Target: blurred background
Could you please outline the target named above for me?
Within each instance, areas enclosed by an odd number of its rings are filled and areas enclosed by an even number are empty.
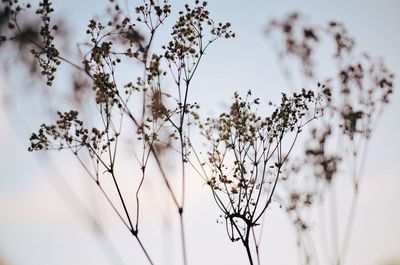
[[[20,64],[8,62],[7,66],[3,65],[0,75],[0,265],[49,264],[147,264],[136,242],[117,218],[73,156],[66,152],[28,153],[29,137],[42,123],[51,121],[55,107],[66,110],[65,91],[70,84],[67,76],[60,76],[52,88],[43,91],[44,82],[26,80],[27,73]],[[293,11],[303,13],[310,22],[316,24],[334,20],[342,22],[355,38],[358,49],[383,58],[388,67],[395,73],[397,82],[400,71],[400,15],[400,2],[396,0],[308,1],[252,1],[210,1],[209,10],[216,21],[230,21],[237,36],[234,40],[220,41],[208,50],[193,82],[192,96],[202,107],[202,115],[214,115],[226,107],[234,91],[245,92],[250,89],[264,101],[278,101],[281,92],[289,89],[276,55],[265,35],[265,27],[270,19],[281,18]],[[367,158],[346,264],[385,265],[400,263],[400,161],[398,153],[400,149],[400,99],[396,82],[394,95],[384,112],[372,137]],[[187,246],[189,264],[246,264],[247,259],[240,243],[231,243],[226,236],[224,227],[216,222],[219,214],[207,188],[199,177],[194,174],[190,176],[186,214]],[[162,192],[154,181],[143,191],[144,201],[143,240],[153,253],[156,264],[181,264],[178,219],[170,202],[162,202]],[[260,250],[264,264],[298,264],[299,258],[295,232],[284,214],[275,205],[266,216],[263,241]],[[106,1],[58,1],[54,2],[55,16],[64,21],[69,30],[66,46],[71,46],[83,37],[89,18],[104,15]],[[175,11],[164,27],[170,27],[185,1],[170,1]],[[339,211],[348,207],[347,197],[337,199]],[[124,156],[121,171],[129,171],[129,158]],[[159,44],[168,40],[168,29],[158,37]],[[0,54],[2,60],[11,60],[4,54]],[[319,61],[321,69],[329,62]],[[49,97],[54,89],[58,91],[55,97]],[[339,183],[338,190],[347,189]]]

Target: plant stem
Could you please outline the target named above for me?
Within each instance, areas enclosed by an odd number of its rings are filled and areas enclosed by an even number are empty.
[[[184,223],[183,216],[183,212],[180,212],[180,220],[181,238],[182,249],[183,255],[183,259],[184,265],[186,265],[188,264],[187,259],[186,242],[185,235]]]
[[[245,246],[247,255],[249,260],[249,264],[252,265],[254,265],[252,256],[249,243],[248,241],[243,241],[243,245]]]
[[[146,257],[148,261],[151,265],[155,265],[154,264],[147,251],[143,244],[139,238],[137,234],[135,235],[134,235],[137,240],[137,241],[139,244]]]

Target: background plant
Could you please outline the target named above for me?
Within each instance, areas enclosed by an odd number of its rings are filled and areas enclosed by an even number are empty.
[[[311,129],[302,157],[295,160],[286,170],[288,185],[288,193],[280,199],[296,227],[299,234],[298,243],[304,251],[304,263],[317,263],[314,243],[309,232],[309,223],[313,220],[306,220],[313,202],[321,203],[330,208],[331,230],[331,236],[316,242],[329,241],[332,247],[327,251],[329,257],[325,262],[332,264],[343,264],[346,256],[354,221],[357,201],[370,139],[384,108],[393,92],[393,75],[380,59],[375,59],[364,53],[358,54],[355,48],[355,42],[342,24],[334,21],[330,22],[324,27],[309,26],[299,14],[294,13],[281,21],[274,21],[270,23],[267,30],[268,34],[276,33],[281,34],[285,43],[279,53],[283,61],[288,56],[292,56],[300,61],[305,76],[312,79],[315,75],[313,67],[315,59],[316,46],[325,35],[334,42],[332,57],[336,65],[332,75],[327,77],[323,86],[330,96],[323,106],[324,116],[320,118],[321,123]],[[337,207],[337,196],[342,195],[335,190],[336,180],[340,176],[345,177],[351,188],[352,195],[349,199],[350,208],[348,213],[341,212]],[[339,216],[347,216],[343,228],[343,234],[339,233],[337,220]],[[300,181],[293,178],[301,178],[301,184],[293,184]],[[330,204],[325,203],[329,196]],[[321,242],[326,247],[328,242]]]

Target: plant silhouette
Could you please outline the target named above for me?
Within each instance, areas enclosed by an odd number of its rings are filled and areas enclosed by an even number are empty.
[[[234,92],[230,108],[216,117],[202,118],[199,113],[200,106],[191,96],[191,85],[208,50],[219,40],[236,38],[230,22],[215,22],[211,17],[206,1],[197,1],[183,6],[170,32],[170,38],[155,48],[158,31],[168,30],[164,26],[174,9],[169,1],[145,0],[129,14],[115,1],[109,0],[107,18],[89,20],[86,29],[86,39],[78,45],[81,57],[71,59],[57,46],[58,33],[64,26],[53,22],[53,6],[50,0],[42,0],[33,12],[38,16],[38,24],[25,25],[22,15],[33,11],[33,5],[12,0],[3,0],[0,19],[0,48],[16,48],[27,67],[44,79],[47,86],[52,87],[62,65],[73,68],[74,92],[78,102],[77,109],[57,113],[57,120],[53,123],[41,125],[38,131],[31,135],[29,151],[50,150],[68,150],[80,163],[120,220],[135,239],[149,264],[155,264],[149,247],[144,245],[141,235],[142,194],[146,179],[153,176],[148,171],[155,171],[162,177],[160,183],[167,191],[179,218],[179,231],[183,263],[188,264],[189,253],[186,249],[185,211],[189,170],[195,170],[210,189],[210,193],[220,211],[220,221],[224,224],[229,240],[242,242],[249,264],[267,264],[268,260],[262,260],[259,249],[265,217],[273,202],[278,203],[287,214],[297,231],[299,247],[305,259],[299,262],[306,264],[316,263],[314,248],[306,243],[310,228],[305,212],[311,211],[316,199],[324,197],[335,181],[344,161],[350,161],[349,169],[354,195],[344,238],[335,254],[333,264],[344,264],[348,245],[367,146],[377,121],[392,93],[394,76],[381,61],[355,51],[355,43],[342,24],[330,21],[325,25],[308,25],[300,14],[293,13],[280,20],[274,20],[266,26],[266,35],[276,43],[279,61],[294,60],[299,63],[302,76],[316,85],[309,89],[301,88],[292,93],[282,93],[280,103],[265,104],[251,91],[244,95]],[[136,159],[132,162],[141,174],[135,175],[136,185],[132,192],[135,198],[133,210],[128,205],[117,168],[121,153],[121,142],[128,138],[136,145],[133,149]],[[335,71],[330,77],[320,80],[316,71],[316,52],[322,40],[330,41],[334,47],[330,58],[336,63]],[[99,123],[93,126],[81,116],[80,108],[87,100],[93,104]],[[135,65],[135,77],[126,82],[119,76],[125,65]],[[163,159],[173,160],[179,172],[178,182]],[[300,138],[307,143],[300,156],[292,153]],[[338,137],[350,148],[342,150],[332,148]],[[207,143],[202,147],[196,140],[200,136]],[[112,181],[113,190],[106,188],[107,179]],[[167,87],[165,79],[171,80],[173,88]],[[292,184],[300,179],[301,185]]]

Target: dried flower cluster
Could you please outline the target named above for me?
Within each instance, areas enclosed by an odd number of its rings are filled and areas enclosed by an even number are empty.
[[[4,35],[0,34],[0,46],[7,41],[16,43],[21,46],[26,46],[31,45],[30,52],[36,60],[41,70],[41,75],[46,78],[48,87],[52,85],[54,80],[57,67],[60,63],[59,52],[54,43],[54,36],[58,29],[57,25],[51,23],[51,15],[54,11],[51,1],[46,0],[40,1],[38,7],[35,12],[40,18],[40,29],[36,29],[31,25],[22,27],[19,23],[20,17],[23,16],[23,12],[32,8],[31,4],[20,4],[19,1],[11,0],[3,0],[4,8],[2,15],[2,22],[8,22],[7,27],[10,33]]]

